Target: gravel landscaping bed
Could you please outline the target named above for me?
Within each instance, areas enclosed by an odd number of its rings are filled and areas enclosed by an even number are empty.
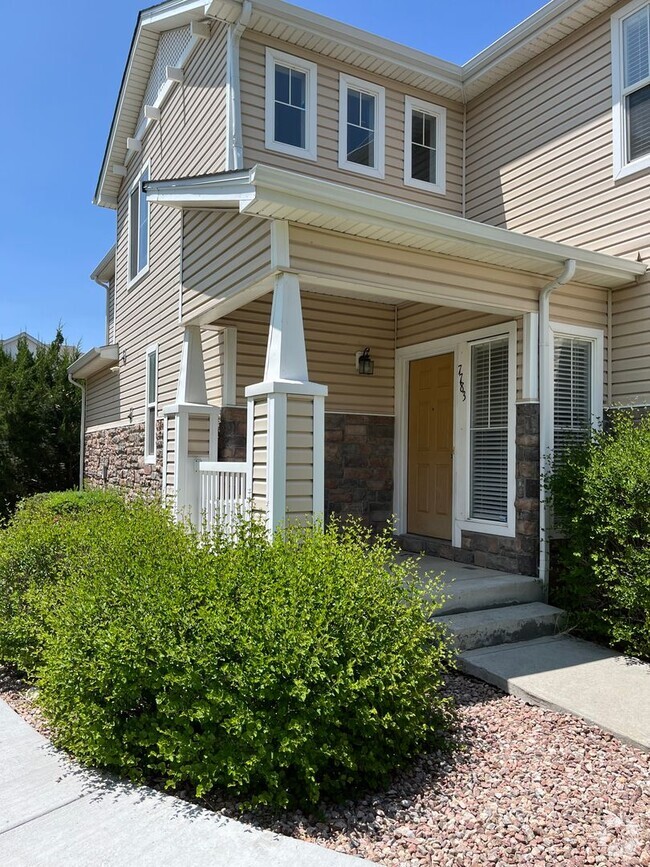
[[[530,706],[487,685],[457,674],[449,679],[449,688],[459,706],[461,747],[453,756],[436,754],[423,757],[409,771],[394,779],[390,788],[339,806],[323,805],[317,817],[294,812],[277,817],[263,811],[242,814],[234,802],[215,799],[199,803],[248,822],[387,865],[475,867],[486,865],[598,865],[633,867],[650,866],[650,756],[573,717]],[[16,681],[0,680],[0,695],[43,732],[43,724],[25,690]]]

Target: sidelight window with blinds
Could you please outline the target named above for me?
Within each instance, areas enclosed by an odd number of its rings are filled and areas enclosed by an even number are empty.
[[[470,461],[470,519],[504,523],[508,522],[509,421],[509,342],[507,337],[471,345]]]
[[[612,18],[613,97],[614,111],[614,135],[615,175],[626,174],[650,165],[650,2],[635,2],[625,7]]]
[[[593,341],[584,338],[556,335],[554,341],[554,426],[553,449],[556,457],[572,445],[585,439],[592,424],[593,410],[592,402],[593,386],[593,360],[594,346]]]

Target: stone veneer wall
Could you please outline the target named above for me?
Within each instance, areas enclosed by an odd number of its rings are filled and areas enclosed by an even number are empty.
[[[527,575],[538,575],[539,532],[540,460],[539,449],[539,404],[518,404],[516,416],[516,536],[512,538],[479,533],[462,532],[462,548],[455,548],[448,542],[407,535],[401,537],[402,544],[409,550],[419,551],[472,565]]]
[[[246,461],[247,410],[243,407],[223,407],[220,416],[218,438],[218,461]]]
[[[164,421],[156,420],[156,463],[144,463],[144,424],[133,424],[86,433],[85,442],[84,475],[86,484],[90,487],[115,487],[158,494],[162,489],[162,466]]]

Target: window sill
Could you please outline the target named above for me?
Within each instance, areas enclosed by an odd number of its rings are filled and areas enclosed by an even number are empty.
[[[404,184],[405,186],[417,189],[439,196],[446,196],[446,186],[443,184],[435,184],[412,178],[404,177]]]
[[[382,180],[385,179],[385,172],[383,167],[379,168],[372,167],[341,160],[339,163],[339,168],[346,171]]]
[[[317,153],[315,149],[309,148],[301,148],[272,140],[268,138],[265,142],[265,149],[300,159],[308,160],[317,161]]]
[[[477,533],[511,538],[515,538],[516,534],[514,525],[510,523],[495,522],[468,519],[457,521],[457,527],[458,531],[472,532]]]
[[[156,462],[156,456],[155,454],[153,455],[145,455],[144,457],[144,461],[145,465],[154,465]]]
[[[132,278],[127,281],[126,289],[129,291],[133,288],[149,273],[150,269],[149,263],[145,268],[141,269],[141,271]]]

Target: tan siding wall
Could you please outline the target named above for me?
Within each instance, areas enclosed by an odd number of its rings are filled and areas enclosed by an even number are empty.
[[[208,402],[214,405],[222,405],[224,367],[224,341],[223,330],[203,330],[202,335],[202,343]]]
[[[650,256],[650,232],[647,219],[648,174],[637,176],[615,185],[613,175],[610,16],[605,14],[542,54],[469,105],[467,139],[467,214],[469,218],[566,243],[615,254]]]
[[[612,403],[627,405],[634,404],[650,404],[650,283],[646,282],[613,293],[612,364]]]
[[[329,387],[326,405],[328,411],[386,414],[393,414],[395,313],[392,306],[303,292],[303,315],[310,379]],[[262,380],[263,376],[271,306],[271,295],[267,295],[221,320],[221,324],[237,327],[237,404],[244,405],[244,387]],[[373,377],[361,377],[355,369],[355,352],[369,345],[376,364]]]
[[[300,518],[313,511],[313,400],[291,398],[287,399],[287,445],[286,468],[287,476],[286,511],[289,520]]]
[[[86,385],[86,423],[87,427],[98,425],[103,425],[114,420],[119,417],[120,405],[120,379],[118,373],[107,370],[89,379]]]
[[[254,511],[259,514],[266,514],[267,506],[267,466],[268,454],[267,450],[268,440],[268,402],[264,399],[255,402],[254,415],[253,449],[252,470],[252,495]]]
[[[150,159],[150,176],[157,179],[220,171],[225,167],[225,26],[213,25],[211,39],[199,45],[185,68],[184,83],[174,89],[161,109],[161,121],[151,125],[143,140],[142,151],[130,161],[127,175],[118,196],[116,274],[116,330],[121,352],[126,352],[126,362],[120,369],[117,400],[107,401],[101,407],[101,397],[95,395],[96,384],[91,382],[88,392],[95,425],[124,421],[132,409],[135,423],[144,421],[145,371],[145,350],[150,343],[159,343],[158,409],[174,402],[182,342],[182,329],[178,322],[178,298],[180,279],[181,214],[176,210],[153,204],[150,209],[150,271],[127,291],[128,192],[146,161]]]
[[[410,88],[395,87],[395,83],[336,62],[326,57],[247,31],[242,39],[241,48],[242,112],[245,165],[268,164],[386,195],[397,197],[460,215],[462,206],[462,144],[463,110],[459,104],[434,98],[430,95]],[[318,63],[318,161],[298,159],[264,148],[265,107],[265,44]],[[339,72],[348,72],[362,79],[374,82],[386,87],[386,179],[374,179],[338,168],[338,134]],[[438,196],[404,185],[403,151],[404,145],[404,98],[406,93],[447,108],[447,196]]]
[[[208,211],[186,210],[183,215],[183,289],[182,312],[184,317],[201,315],[217,297],[256,281],[270,271],[271,227],[270,221],[229,212],[212,213]]]

